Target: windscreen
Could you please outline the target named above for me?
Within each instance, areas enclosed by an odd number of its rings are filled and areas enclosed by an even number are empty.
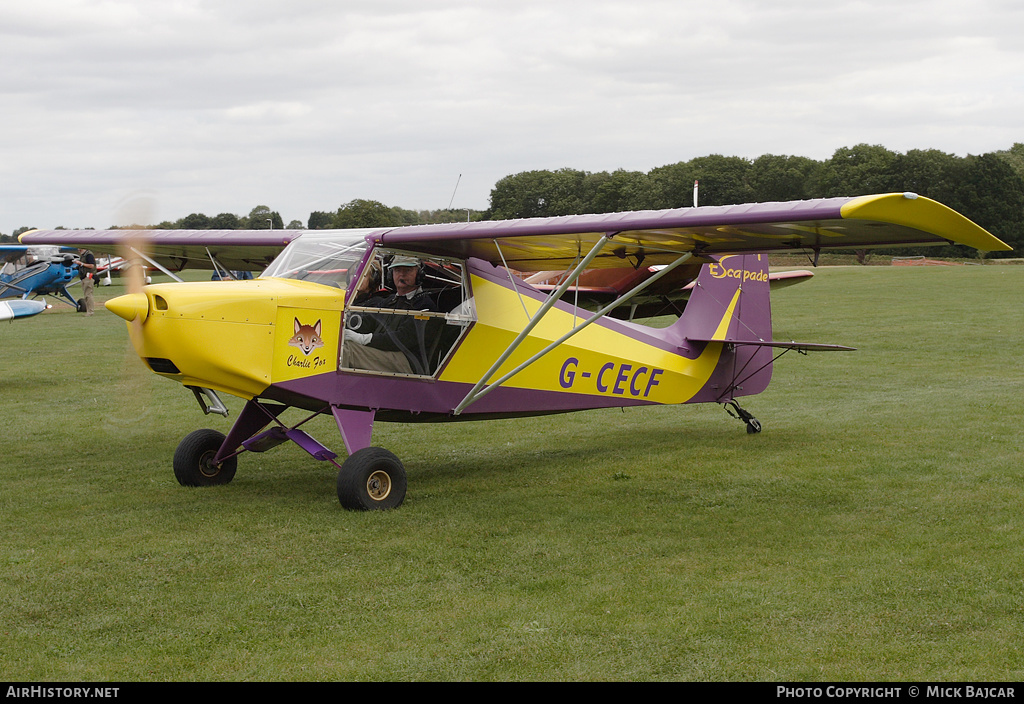
[[[290,243],[262,274],[260,278],[278,277],[309,281],[337,287],[347,290],[357,267],[367,248],[365,237],[372,229],[309,231]]]

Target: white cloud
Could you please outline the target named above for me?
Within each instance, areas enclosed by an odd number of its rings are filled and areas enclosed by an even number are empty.
[[[456,206],[485,208],[491,186],[503,176],[527,169],[570,167],[592,170],[648,169],[714,152],[747,156],[778,152],[826,158],[837,148],[867,141],[894,149],[931,148],[962,154],[1004,149],[1023,139],[1018,125],[1024,94],[1024,11],[1009,1],[854,2],[837,5],[808,0],[637,1],[515,0],[365,0],[331,4],[312,0],[183,0],[154,3],[108,0],[39,0],[0,7],[0,87],[8,107],[0,115],[0,233],[25,225],[107,226],[125,195],[147,188],[158,193],[160,218],[175,219],[195,211],[247,213],[256,204],[270,205],[290,221],[361,196],[408,208],[446,207],[461,172]]]

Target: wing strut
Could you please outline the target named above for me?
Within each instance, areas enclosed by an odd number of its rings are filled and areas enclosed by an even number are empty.
[[[575,282],[590,263],[616,233],[606,233],[594,246],[588,254],[573,270],[563,283],[548,298],[542,305],[520,333],[474,386],[463,400],[454,410],[454,415],[459,415],[463,409],[483,394],[479,393],[493,375],[527,337],[530,333],[566,291],[570,285]]]
[[[604,243],[610,238],[606,235],[538,311],[527,327],[512,343],[454,410],[453,414],[458,415],[469,405],[493,390],[612,310],[650,286],[663,276],[692,258],[693,253],[686,253],[648,279],[606,306],[509,372],[493,383],[483,388],[494,373],[508,358],[566,289],[573,284]]]
[[[213,266],[214,270],[220,278],[222,280],[234,280],[235,278],[233,274],[211,253],[208,247],[204,248]]]
[[[510,280],[523,308],[525,316],[528,321],[531,319],[522,295],[515,281],[515,277],[511,270],[507,264],[499,243],[497,239],[493,240],[495,246],[502,261],[502,264],[508,274]]]
[[[139,251],[134,247],[129,247],[130,251],[132,252],[179,283],[183,281],[182,279],[161,265],[153,259]]]

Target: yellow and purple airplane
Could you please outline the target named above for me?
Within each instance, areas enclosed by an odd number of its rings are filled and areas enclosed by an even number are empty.
[[[599,408],[691,403],[719,403],[756,433],[762,426],[736,399],[762,392],[771,379],[773,361],[788,350],[847,350],[842,346],[773,340],[770,308],[768,254],[774,252],[805,252],[816,259],[821,250],[956,243],[991,252],[1010,249],[987,231],[943,205],[908,192],[861,197],[377,229],[328,231],[36,231],[22,236],[23,243],[86,246],[95,251],[113,251],[130,238],[143,243],[133,250],[151,265],[170,271],[187,267],[266,270],[253,281],[154,284],[107,302],[107,308],[126,320],[134,349],[151,370],[192,390],[204,412],[228,415],[219,392],[247,401],[227,435],[207,428],[185,436],[174,454],[174,473],[182,485],[214,485],[232,481],[239,456],[293,441],[315,458],[337,466],[337,498],[348,509],[388,509],[401,505],[408,485],[401,460],[371,443],[375,422],[437,422],[530,416]],[[654,328],[607,315],[684,266],[696,276],[683,313],[666,328]],[[633,287],[593,312],[563,297],[584,271],[603,269],[638,270],[642,265],[653,268]],[[334,416],[349,457],[343,461],[301,427],[319,414]],[[567,271],[555,289],[543,293],[512,272]],[[296,422],[284,422],[283,413],[290,408],[304,411]]]

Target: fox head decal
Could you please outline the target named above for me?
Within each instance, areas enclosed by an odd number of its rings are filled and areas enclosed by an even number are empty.
[[[298,348],[307,356],[317,349],[325,345],[321,337],[321,320],[317,320],[313,326],[301,324],[297,317],[294,320],[294,335],[288,340],[288,345],[293,346]]]

